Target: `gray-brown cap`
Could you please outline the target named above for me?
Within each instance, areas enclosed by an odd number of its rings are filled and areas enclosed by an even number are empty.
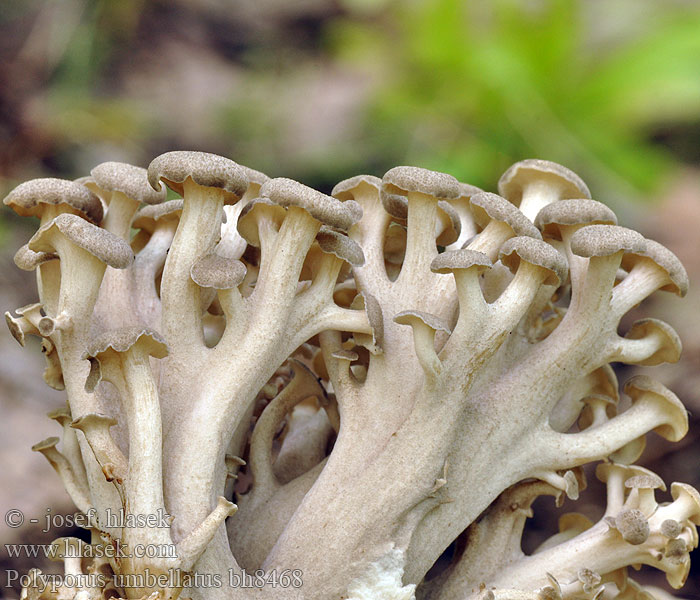
[[[542,232],[543,236],[556,239],[561,239],[561,226],[580,226],[598,224],[617,225],[617,218],[613,211],[603,203],[590,199],[567,199],[549,204],[540,210],[535,219],[535,224]]]
[[[89,359],[91,363],[91,369],[84,388],[89,392],[93,391],[102,379],[100,361],[104,359],[105,353],[112,351],[119,353],[126,353],[135,346],[139,346],[152,357],[163,358],[169,354],[168,346],[162,336],[150,328],[140,327],[126,327],[105,332],[92,339],[82,357],[84,359]]]
[[[578,230],[571,238],[571,251],[576,255],[587,258],[609,256],[621,251],[628,253],[638,253],[644,251],[647,244],[643,236],[636,231],[615,225],[589,225]]]
[[[541,240],[541,235],[539,231],[533,224],[519,209],[502,197],[496,194],[485,192],[481,192],[469,197],[473,216],[476,223],[483,229],[492,221],[502,222],[506,224],[512,229],[516,236],[527,236]]]
[[[630,271],[641,257],[649,259],[665,271],[668,276],[668,283],[659,288],[664,291],[669,291],[683,297],[687,293],[689,285],[689,279],[686,271],[680,260],[668,249],[654,240],[646,239],[644,248],[630,252],[624,256],[621,265],[623,269]]]
[[[72,181],[54,178],[43,178],[25,182],[16,187],[5,197],[3,202],[21,216],[33,216],[40,217],[47,205],[65,205],[67,209],[71,209],[93,223],[99,223],[103,217],[103,208],[99,198],[83,185]]]
[[[25,271],[32,271],[41,264],[48,261],[53,260],[58,258],[58,255],[52,252],[35,252],[29,249],[28,243],[18,249],[14,256],[14,261],[17,267]]]
[[[460,249],[443,252],[433,259],[430,266],[431,271],[436,273],[443,274],[451,273],[456,270],[467,269],[477,266],[479,272],[492,267],[492,262],[487,255],[481,252],[465,249]]]
[[[212,288],[220,290],[232,289],[238,286],[244,279],[246,272],[246,267],[241,261],[223,257],[215,253],[212,253],[201,257],[193,264],[190,270],[190,275],[193,281],[199,286]]]
[[[555,248],[543,241],[525,236],[512,237],[504,243],[499,253],[499,260],[514,273],[516,272],[521,260],[547,270],[548,274],[543,282],[544,285],[553,285],[558,286],[565,282],[568,274],[568,266],[565,259]]]
[[[324,225],[320,229],[316,237],[320,247],[323,252],[332,254],[355,267],[360,267],[364,265],[365,259],[362,249],[354,240]]]
[[[285,209],[266,198],[259,197],[247,203],[242,210],[238,218],[237,227],[239,234],[250,244],[256,247],[260,247],[260,241],[258,229],[258,222],[263,219],[269,219],[278,228],[283,221],[286,215]]]
[[[624,540],[633,545],[638,545],[642,544],[649,538],[650,528],[647,520],[643,513],[636,509],[624,509],[616,515],[614,520],[615,526],[622,536]]]
[[[406,220],[408,216],[408,202],[405,196],[393,193],[389,193],[384,187],[380,191],[380,199],[385,210],[389,214],[393,217],[402,220]]]
[[[669,417],[669,422],[656,427],[654,431],[669,441],[679,441],[688,432],[688,417],[686,409],[676,395],[658,382],[645,375],[636,375],[628,380],[624,386],[624,392],[632,399],[633,403],[646,399],[650,399],[658,403]]]
[[[648,358],[636,364],[643,366],[652,366],[664,363],[674,363],[679,360],[682,348],[681,340],[675,330],[668,324],[661,320],[650,318],[646,318],[634,322],[632,326],[625,336],[625,339],[637,340],[652,336],[656,337],[660,340],[659,349]]]
[[[260,195],[283,207],[297,206],[305,210],[318,221],[331,227],[346,231],[355,223],[360,220],[362,213],[361,207],[354,200],[341,201],[288,178],[276,178],[268,181],[261,187]]]
[[[438,215],[444,226],[443,230],[436,239],[436,243],[441,246],[446,246],[453,243],[459,238],[461,231],[461,222],[459,214],[451,204],[444,200],[438,200]]]
[[[158,204],[166,200],[166,190],[162,187],[159,192],[149,185],[148,174],[146,169],[126,163],[110,161],[98,165],[91,170],[91,176],[96,186],[105,191],[112,192],[120,192],[132,200],[151,205]]]
[[[193,182],[200,186],[207,187],[219,188],[236,197],[233,201],[239,199],[245,192],[248,186],[249,180],[245,170],[239,165],[230,159],[209,153],[192,151],[171,151],[156,157],[150,164],[148,168],[148,180],[151,186],[157,190],[161,188],[160,181],[164,182],[175,191],[181,195],[183,194],[183,184],[187,178],[191,178]]]
[[[382,179],[371,175],[358,175],[344,180],[336,184],[332,190],[331,195],[336,198],[343,201],[353,199],[355,199],[356,192],[362,188],[373,189],[377,192],[381,189]]]
[[[163,221],[163,222],[172,220],[179,221],[183,208],[185,202],[181,199],[176,199],[158,204],[145,206],[137,212],[131,225],[133,228],[145,230],[150,233],[153,232],[158,222]]]
[[[590,191],[581,178],[569,169],[551,161],[536,159],[527,159],[513,164],[500,178],[498,184],[499,193],[517,206],[521,203],[523,188],[535,182],[543,182],[548,183],[559,188],[560,199],[581,198],[590,198]]]
[[[391,169],[385,173],[382,179],[382,189],[390,194],[406,195],[410,192],[419,192],[433,197],[437,199],[450,199],[458,197],[460,193],[459,184],[456,178],[448,174],[412,166],[399,166]]]
[[[394,316],[393,321],[398,324],[405,325],[412,325],[418,322],[420,322],[426,325],[431,329],[435,331],[442,331],[447,333],[451,333],[451,330],[446,321],[435,315],[423,311],[413,310],[405,310],[407,311],[402,311]]]
[[[88,222],[79,216],[68,214],[62,214],[40,228],[28,243],[29,249],[35,252],[56,252],[51,239],[52,234],[56,229],[74,244],[92,254],[106,264],[117,269],[127,268],[133,261],[134,255],[129,245],[123,240],[117,236]]]

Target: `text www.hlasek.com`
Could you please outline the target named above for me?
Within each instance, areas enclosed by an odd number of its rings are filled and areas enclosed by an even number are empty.
[[[230,569],[227,576],[217,573],[186,573],[172,567],[165,572],[154,572],[146,568],[143,572],[132,574],[116,574],[108,577],[100,573],[86,574],[67,574],[61,575],[32,572],[24,575],[12,568],[5,572],[8,587],[19,585],[26,588],[56,591],[59,587],[80,588],[102,588],[110,582],[120,588],[179,588],[186,587],[195,588],[216,587],[257,588],[269,587],[290,588],[299,588],[303,585],[302,570],[264,571],[259,569],[252,573]],[[51,560],[71,558],[158,558],[165,559],[177,557],[175,545],[170,544],[158,545],[135,545],[129,554],[124,546],[110,545],[99,546],[83,545],[81,549],[63,548],[56,544],[5,544],[5,550],[10,558],[46,558]]]

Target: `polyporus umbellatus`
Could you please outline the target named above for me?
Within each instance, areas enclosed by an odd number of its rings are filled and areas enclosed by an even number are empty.
[[[27,335],[41,336],[48,363],[46,383],[67,390],[68,405],[50,415],[63,427],[62,451],[55,437],[35,445],[58,472],[78,509],[90,517],[91,544],[62,540],[66,572],[100,573],[102,581],[42,591],[38,571],[24,591],[27,598],[191,597],[196,598],[412,599],[523,598],[642,598],[649,593],[627,576],[627,567],[647,564],[664,571],[672,588],[684,585],[700,522],[700,496],[690,485],[672,483],[670,500],[656,501],[665,482],[636,463],[650,430],[675,442],[688,431],[687,413],[675,394],[645,375],[636,375],[623,386],[628,400],[621,404],[612,362],[651,365],[678,360],[681,344],[671,326],[654,319],[638,320],[623,337],[617,333],[621,317],[658,289],[684,296],[689,282],[681,263],[669,250],[618,224],[613,211],[591,198],[586,185],[570,170],[547,161],[525,160],[511,167],[498,182],[499,196],[462,183],[449,175],[413,167],[394,167],[381,178],[361,175],[337,184],[331,197],[289,179],[272,179],[223,157],[195,152],[171,152],[154,159],[148,170],[117,163],[104,163],[76,182],[46,179],[23,183],[4,199],[18,214],[41,217],[39,230],[15,257],[20,269],[36,270],[40,302],[5,314],[11,332],[22,345]],[[591,462],[607,488],[607,509],[597,524],[578,514],[563,515],[557,532],[529,556],[521,551],[521,535],[538,496],[576,499],[584,482],[581,466]],[[166,514],[165,526],[138,519]],[[127,520],[114,525],[108,518],[123,509]],[[165,185],[182,198],[166,202]],[[92,559],[71,560],[70,548]],[[109,547],[121,549],[118,557],[104,558]],[[443,555],[442,566],[425,575]]]

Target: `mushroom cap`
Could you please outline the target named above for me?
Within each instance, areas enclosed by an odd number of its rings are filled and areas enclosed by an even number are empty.
[[[284,207],[295,206],[302,208],[323,224],[345,231],[360,219],[362,215],[362,208],[354,200],[341,201],[288,178],[276,178],[268,181],[261,187],[260,195],[269,199],[274,203]]]
[[[143,344],[150,355],[156,358],[163,358],[170,353],[163,337],[152,329],[143,327],[126,327],[105,332],[93,339],[83,355],[83,359],[92,358],[98,358],[103,353],[109,350],[119,353],[126,352],[137,344]]]
[[[203,152],[189,151],[172,151],[158,156],[150,163],[147,171],[149,184],[156,190],[161,189],[160,180],[164,182],[172,189],[183,196],[183,184],[188,177],[198,185],[205,187],[219,188],[234,195],[239,199],[245,192],[248,186],[249,179],[245,170],[239,165],[230,159],[217,155]]]
[[[117,269],[123,269],[127,267],[133,262],[134,256],[129,244],[117,236],[90,223],[77,215],[67,214],[61,214],[38,230],[28,243],[29,249],[35,252],[53,253],[55,249],[50,236],[56,229],[73,243],[90,253],[106,264]]]
[[[52,436],[41,441],[37,443],[32,446],[32,451],[37,451],[39,452],[53,448],[55,448],[60,441],[58,437]]]
[[[461,222],[459,214],[453,206],[449,202],[442,200],[438,200],[438,212],[442,211],[447,216],[448,222],[447,227],[436,237],[436,243],[441,246],[446,246],[453,243],[458,239],[461,232]]]
[[[380,199],[386,212],[396,219],[406,220],[408,216],[408,202],[405,196],[393,193],[389,193],[384,187],[380,191]]]
[[[542,231],[543,236],[561,240],[561,226],[570,226],[598,224],[617,225],[617,218],[613,211],[603,203],[590,199],[567,199],[551,203],[541,209],[535,219],[535,226]]]
[[[696,525],[700,525],[700,493],[693,486],[679,482],[675,482],[671,484],[671,494],[674,500],[678,500],[682,496],[688,497],[692,503],[695,511],[689,518],[690,521]]]
[[[158,222],[163,221],[163,222],[175,220],[179,222],[185,202],[181,199],[176,199],[159,204],[149,205],[144,207],[137,212],[131,225],[133,228],[145,230],[150,233],[153,232]]]
[[[326,253],[330,253],[356,267],[364,266],[365,260],[364,254],[360,245],[350,238],[326,226],[321,226],[316,238],[322,251]]]
[[[665,536],[669,538],[674,539],[678,537],[682,531],[683,527],[679,522],[673,519],[665,519],[661,524],[659,528],[660,532]]]
[[[459,194],[458,198],[468,199],[472,196],[485,191],[473,185],[465,183],[459,182]]]
[[[52,252],[35,252],[29,249],[28,243],[18,249],[14,256],[14,261],[17,267],[25,271],[31,271],[35,269],[40,265],[51,260],[58,259],[58,255]]]
[[[624,384],[624,392],[635,402],[648,395],[653,395],[665,407],[667,412],[672,419],[670,423],[660,425],[653,430],[669,441],[678,441],[684,437],[688,430],[688,416],[685,408],[677,396],[660,383],[645,375],[635,375]]]
[[[271,220],[275,223],[278,229],[286,215],[285,209],[268,199],[263,197],[259,197],[247,203],[242,210],[240,214],[236,225],[239,233],[248,243],[256,247],[260,247],[261,243],[259,238],[257,222],[259,218],[267,218]]]
[[[64,205],[71,208],[92,223],[99,223],[103,217],[103,206],[99,199],[88,189],[84,185],[68,180],[53,178],[43,178],[27,181],[17,186],[5,197],[3,202],[21,216],[35,216],[40,217],[46,205]]]
[[[332,196],[342,201],[351,199],[355,199],[356,192],[363,188],[375,189],[378,193],[382,184],[382,180],[376,176],[368,175],[358,175],[344,180],[336,184],[331,191]]]
[[[118,421],[115,419],[106,415],[98,413],[88,413],[74,420],[70,423],[70,427],[84,431],[84,430],[93,426],[105,426],[108,428],[117,425]]]
[[[125,163],[110,161],[98,165],[91,170],[91,176],[96,185],[103,190],[113,192],[121,192],[129,198],[150,205],[158,204],[165,201],[167,193],[163,187],[159,192],[149,185],[148,174],[146,169]]]
[[[433,273],[445,274],[451,273],[456,270],[465,269],[476,267],[479,272],[492,267],[492,261],[485,253],[466,249],[453,250],[447,251],[440,254],[432,260],[430,268]]]
[[[512,237],[504,243],[499,253],[499,260],[514,273],[516,272],[521,260],[547,270],[548,274],[542,284],[546,285],[553,285],[558,286],[565,282],[568,274],[568,265],[563,256],[552,246],[541,240],[525,236]]]
[[[364,309],[368,319],[372,332],[370,340],[368,335],[357,333],[354,334],[354,338],[357,344],[366,348],[373,354],[382,353],[384,341],[384,320],[381,306],[377,299],[370,292],[363,291],[355,296],[350,305],[351,309]]]
[[[536,159],[527,159],[513,164],[500,178],[498,184],[499,194],[506,198],[515,205],[519,205],[522,198],[523,189],[530,184],[536,182],[545,182],[560,188],[560,199],[579,198],[590,198],[590,191],[581,178],[569,169],[551,161]]]
[[[628,253],[638,253],[646,249],[646,239],[636,231],[615,225],[588,225],[575,232],[571,239],[571,251],[578,256],[588,258],[609,256],[621,251]]]
[[[386,172],[382,179],[382,189],[389,194],[404,196],[411,192],[419,192],[433,197],[437,199],[450,199],[459,197],[460,192],[459,183],[456,178],[448,174],[412,166],[397,166]]]
[[[393,321],[398,324],[403,325],[410,325],[412,326],[418,322],[420,322],[426,325],[435,331],[443,331],[449,334],[451,330],[448,325],[444,320],[437,316],[426,312],[414,310],[407,310],[399,313],[394,316]]]
[[[644,366],[652,366],[664,363],[674,363],[679,360],[682,348],[682,344],[678,335],[670,325],[661,320],[650,318],[646,318],[634,322],[632,326],[625,336],[625,339],[638,340],[653,335],[660,336],[662,340],[660,347],[654,354],[645,360],[636,364]]]
[[[680,260],[668,249],[654,240],[646,239],[645,247],[637,251],[634,251],[624,257],[621,265],[623,269],[630,271],[639,260],[643,257],[650,259],[668,274],[669,282],[659,289],[672,292],[679,296],[683,297],[687,293],[689,285],[689,279],[687,273]]]
[[[630,489],[648,489],[666,491],[666,485],[662,479],[656,473],[644,468],[644,472],[630,477],[625,480],[624,487]],[[642,467],[638,467],[639,469],[643,469]]]
[[[509,226],[517,236],[526,236],[538,239],[542,237],[539,230],[533,224],[518,208],[504,198],[496,194],[485,192],[480,192],[470,197],[470,204],[475,222],[483,229],[491,221],[503,222]]]
[[[640,511],[636,509],[623,509],[615,516],[615,526],[621,534],[624,540],[633,545],[638,545],[642,544],[649,538],[650,530],[649,524],[644,514]]]
[[[615,417],[617,404],[616,400],[606,395],[600,394],[589,394],[580,401],[585,405],[578,418],[578,424],[580,429],[586,429],[592,424],[594,416],[593,409],[594,405],[601,404],[605,406],[605,410],[607,418],[611,418]]]
[[[242,165],[238,165],[240,169],[242,169],[248,179],[249,185],[253,184],[258,186],[262,186],[262,185],[271,178],[265,174],[261,172],[246,166]]]
[[[194,262],[190,270],[190,275],[193,281],[201,287],[207,287],[221,290],[236,288],[243,280],[246,273],[246,267],[241,261],[223,257],[215,253],[211,253],[203,256]]]

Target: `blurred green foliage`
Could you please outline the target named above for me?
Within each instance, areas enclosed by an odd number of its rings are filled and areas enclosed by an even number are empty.
[[[155,155],[174,148],[200,149],[223,154],[272,174],[291,176],[326,190],[340,179],[361,171],[379,174],[395,164],[415,164],[449,172],[463,180],[492,189],[500,174],[512,163],[527,157],[547,158],[573,168],[608,202],[653,196],[683,158],[698,163],[700,154],[686,149],[700,146],[700,3],[675,0],[314,0],[299,6],[275,0],[259,5],[218,0],[28,0],[0,4],[0,47],[8,59],[0,63],[0,118],[13,122],[0,125],[0,188],[8,188],[13,181],[44,174],[79,176],[97,160],[126,160],[145,165]],[[357,87],[348,89],[347,73],[357,76]],[[352,97],[344,106],[339,95]],[[324,112],[329,100],[337,107]],[[217,80],[226,85],[208,89]]]
[[[330,25],[327,39],[336,56],[363,69],[362,65],[372,64],[378,90],[367,119],[368,133],[381,154],[394,161],[419,164],[450,172],[462,180],[490,187],[511,163],[526,157],[540,157],[566,164],[591,181],[593,189],[634,198],[655,192],[677,160],[664,148],[651,142],[652,134],[674,123],[694,123],[700,121],[700,14],[697,5],[685,7],[660,1],[646,28],[606,43],[596,43],[596,28],[605,29],[605,20],[635,20],[634,5],[629,11],[616,2],[587,4],[581,0],[549,0],[536,2],[497,0],[488,3],[465,2],[461,0],[414,0],[388,3],[380,12],[368,12],[364,18],[343,18]],[[586,9],[599,4],[600,20],[586,23]]]

